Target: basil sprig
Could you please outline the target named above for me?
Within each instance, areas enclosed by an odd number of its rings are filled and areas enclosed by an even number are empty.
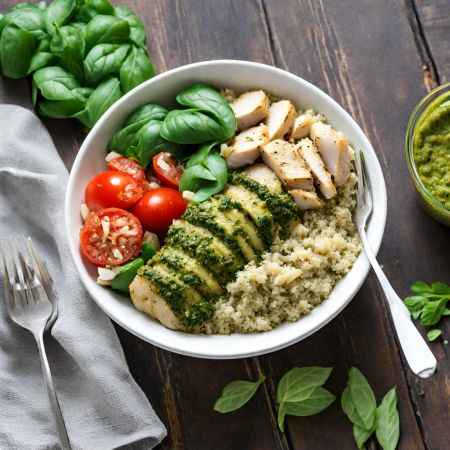
[[[404,299],[405,304],[410,312],[412,317],[420,322],[424,327],[431,327],[437,324],[445,316],[450,315],[450,310],[447,306],[450,301],[450,286],[445,283],[439,282],[432,283],[431,285],[421,281],[417,281],[411,285],[410,290],[414,294]],[[440,329],[431,329],[427,335],[429,340],[433,341],[441,335]]]
[[[361,373],[359,369],[353,367],[349,370],[348,383],[341,396],[341,405],[343,410],[347,417],[353,425],[353,435],[358,448],[363,449],[365,444],[375,432],[378,441],[384,450],[395,450],[398,443],[400,431],[399,424],[399,417],[397,407],[397,398],[395,388],[393,388],[386,394],[381,403],[377,408],[375,395],[365,376]]]
[[[218,152],[213,150],[217,143],[204,144],[198,151],[191,156],[186,165],[186,167],[180,180],[180,190],[194,192],[195,194],[192,200],[197,203],[203,202],[213,195],[223,190],[228,180],[228,170],[226,162]]]
[[[296,367],[287,372],[279,382],[277,390],[278,414],[278,424],[281,431],[284,431],[285,415],[302,416],[316,415],[330,406],[335,400],[335,396],[329,391],[322,386],[330,376],[332,369],[325,367],[308,367],[298,368]]]
[[[221,395],[215,403],[214,410],[221,413],[228,413],[237,410],[246,404],[254,395],[260,386],[265,380],[264,375],[260,374],[259,379],[255,382],[244,380],[237,380],[231,382],[224,387]]]

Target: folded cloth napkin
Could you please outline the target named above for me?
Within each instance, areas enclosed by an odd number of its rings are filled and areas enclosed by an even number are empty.
[[[71,258],[64,230],[63,203],[68,174],[45,128],[33,113],[23,108],[10,105],[0,105],[0,239],[18,235],[31,236],[44,259],[54,280],[58,301],[59,317],[46,341],[48,355],[62,410],[74,450],[151,449],[159,443],[166,434],[166,430],[141,390],[130,375],[118,338],[110,321],[89,297],[81,285]],[[0,450],[52,450],[60,448],[43,381],[36,344],[31,334],[12,323],[6,316],[2,294],[0,292]]]

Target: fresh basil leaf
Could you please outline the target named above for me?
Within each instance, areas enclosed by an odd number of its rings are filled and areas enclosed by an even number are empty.
[[[277,416],[277,421],[279,429],[283,432],[284,432],[285,428],[286,405],[286,403],[281,403],[279,406]]]
[[[237,410],[247,403],[254,395],[259,387],[264,381],[265,377],[261,374],[258,380],[255,382],[240,380],[234,381],[226,385],[222,392],[221,396],[219,397],[214,406],[214,410],[221,413],[228,413]]]
[[[196,192],[201,188],[205,181],[216,181],[216,177],[206,168],[200,165],[194,165],[184,170],[184,171],[180,179],[179,187],[181,191],[187,191]]]
[[[37,46],[37,38],[32,33],[14,25],[7,25],[2,31],[0,38],[0,66],[4,76],[15,79],[23,78],[27,75],[34,52]]]
[[[130,48],[130,45],[104,44],[99,44],[91,49],[85,59],[84,64],[84,71],[87,84],[94,86],[107,77],[119,73]]]
[[[422,281],[416,281],[411,285],[410,290],[414,293],[419,294],[426,293],[431,291],[431,287],[426,283]]]
[[[119,5],[114,8],[114,12],[116,16],[122,19],[127,21],[130,27],[130,40],[140,47],[145,47],[146,43],[146,35],[143,23],[142,22],[137,15],[126,6],[124,5]]]
[[[234,113],[229,104],[221,94],[215,89],[207,85],[198,83],[200,84],[195,84],[185,89],[178,94],[176,98],[178,103],[187,107],[201,110],[210,114],[215,118],[222,127],[223,133],[222,141],[227,140],[234,136],[236,129],[236,119]]]
[[[77,0],[53,0],[49,5],[45,11],[45,20],[47,31],[52,34],[55,30],[55,26],[62,26],[68,21],[75,11],[77,4]]]
[[[417,296],[411,296],[404,299],[404,302],[410,312],[413,313],[418,311],[421,312],[427,300],[425,297],[416,295]]]
[[[377,440],[384,450],[395,450],[399,441],[400,429],[399,414],[397,408],[397,398],[396,389],[392,388],[384,397],[381,403],[378,407],[376,413],[377,420],[376,433]]]
[[[109,0],[83,0],[81,5],[79,7],[75,19],[86,23],[93,19],[96,15],[114,15],[114,9]]]
[[[86,46],[87,52],[96,45],[101,44],[120,44],[128,42],[130,34],[130,28],[127,21],[113,16],[103,15],[97,15],[86,25],[85,36]]]
[[[93,127],[96,122],[111,105],[121,97],[120,83],[118,79],[112,78],[101,83],[93,92],[87,101],[85,111],[77,116],[78,119],[89,128]]]
[[[125,122],[124,127],[117,131],[113,136],[109,144],[109,149],[123,154],[129,148],[137,144],[137,133],[145,124],[151,121],[157,121],[162,122],[167,114],[168,111],[164,108],[155,104],[146,104],[135,111],[129,116]]]
[[[38,109],[39,113],[43,116],[54,118],[68,118],[72,117],[84,108],[85,103],[82,99],[78,98],[66,99],[68,100],[56,101],[44,100],[39,102]]]
[[[300,416],[309,416],[318,414],[330,406],[334,402],[336,397],[330,392],[326,389],[322,387],[317,387],[307,398],[301,401],[291,402],[285,402],[285,411],[287,415]]]
[[[205,167],[207,166],[207,157],[212,150],[217,144],[218,143],[213,142],[211,143],[202,145],[199,150],[192,155],[189,159],[186,164],[186,168],[189,168],[195,165],[201,165]]]
[[[34,73],[33,77],[33,81],[41,94],[44,97],[48,100],[53,100],[57,101],[62,100],[69,100],[73,99],[74,95],[72,91],[80,86],[74,75],[59,67],[55,66],[51,66],[49,67],[41,68]]]
[[[305,367],[299,368],[295,367],[286,373],[279,382],[277,390],[277,400],[279,403],[286,402],[300,402],[309,398],[316,389],[324,384],[331,374],[332,368],[324,367]]]
[[[226,162],[223,158],[219,153],[212,153],[207,156],[206,168],[216,177],[216,181],[206,181],[206,185],[197,190],[193,198],[193,202],[200,203],[204,201],[213,195],[223,190],[228,180],[228,168]]]
[[[36,39],[44,39],[46,35],[44,12],[34,4],[25,3],[20,8],[16,7],[10,10],[4,18],[2,27],[13,25],[32,34]]]
[[[352,367],[349,372],[348,384],[353,405],[354,405],[357,412],[362,421],[363,427],[367,430],[371,429],[374,425],[376,413],[376,401],[374,393],[365,376],[361,373],[359,369]]]
[[[446,309],[447,300],[444,297],[444,299],[432,301],[429,301],[424,305],[420,319],[421,324],[425,326],[430,326],[434,325],[439,322]]]
[[[449,287],[446,283],[438,282],[433,282],[431,286],[433,293],[440,295],[446,295],[450,296],[450,285]]]
[[[359,415],[353,402],[351,395],[349,386],[347,385],[342,394],[341,399],[341,405],[342,409],[350,421],[357,427],[367,431],[365,424]]]
[[[120,79],[123,93],[125,93],[154,76],[155,70],[145,49],[133,46],[127,57],[121,67],[120,72]]]
[[[30,65],[28,70],[28,74],[31,74],[37,70],[44,67],[52,65],[56,62],[56,58],[54,54],[49,52],[36,52],[30,61]]]
[[[430,342],[436,341],[434,340],[438,339],[442,334],[442,331],[439,329],[433,329],[429,331],[428,330],[427,337]]]
[[[371,436],[375,430],[375,424],[374,426],[371,430],[367,430],[355,424],[353,426],[353,436],[359,450],[364,449],[364,445]]]
[[[82,28],[78,26],[67,25],[62,27],[56,27],[50,45],[51,52],[59,58],[61,66],[76,76],[79,81],[83,83],[84,77],[83,61],[85,52],[85,45]]]

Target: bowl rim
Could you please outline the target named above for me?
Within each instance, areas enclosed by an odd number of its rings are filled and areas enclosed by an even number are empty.
[[[418,192],[429,205],[436,210],[437,214],[446,217],[450,217],[450,210],[444,207],[441,201],[437,199],[425,185],[422,180],[419,174],[414,157],[414,141],[416,129],[419,126],[427,111],[435,102],[437,106],[446,99],[440,97],[447,96],[450,100],[450,81],[433,89],[429,92],[416,104],[409,117],[406,130],[404,150],[410,176]]]
[[[76,182],[76,174],[93,138],[97,132],[116,110],[120,108],[132,97],[145,90],[150,86],[181,72],[188,71],[195,68],[205,68],[224,65],[250,67],[272,73],[277,76],[287,77],[300,84],[331,105],[350,125],[362,140],[364,149],[372,153],[379,184],[378,193],[379,197],[377,205],[378,221],[373,225],[376,229],[376,235],[369,236],[373,251],[377,253],[381,244],[385,230],[387,213],[387,197],[385,181],[379,160],[369,140],[361,128],[348,112],[331,97],[315,85],[285,70],[258,62],[230,59],[209,60],[192,63],[169,70],[154,77],[131,90],[109,108],[93,127],[85,138],[74,161],[70,174],[66,190],[65,205],[65,227],[71,255],[83,284],[94,301],[114,322],[141,339],[158,347],[175,353],[193,357],[209,359],[237,359],[256,356],[271,353],[294,344],[316,332],[336,317],[350,302],[359,290],[366,278],[370,268],[368,260],[363,251],[359,255],[352,268],[359,262],[361,275],[357,283],[353,284],[347,292],[345,301],[313,327],[302,333],[297,333],[294,337],[274,344],[269,342],[258,350],[251,350],[233,347],[233,351],[229,350],[214,353],[193,349],[188,345],[181,348],[162,341],[141,333],[136,330],[118,315],[112,313],[96,297],[92,284],[92,280],[88,275],[79,256],[79,249],[71,235],[70,223],[71,205],[70,201]],[[201,335],[212,340],[217,336],[229,337],[222,335]],[[281,326],[267,332],[255,333],[259,335],[273,333]],[[236,333],[229,336],[240,336],[244,337],[249,335]],[[175,333],[180,333],[189,337],[191,334],[170,330]],[[315,309],[306,317],[311,316]],[[294,323],[301,322],[302,318]]]

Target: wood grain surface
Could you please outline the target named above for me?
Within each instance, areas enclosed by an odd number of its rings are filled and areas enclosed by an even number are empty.
[[[340,102],[359,123],[372,141],[384,171],[388,193],[388,221],[379,259],[399,296],[406,296],[413,280],[450,282],[450,230],[436,223],[421,210],[410,182],[403,154],[404,136],[409,113],[426,91],[450,77],[450,4],[448,0],[131,0],[115,2],[129,5],[142,17],[147,29],[150,53],[159,72],[190,62],[223,58],[246,59],[276,65],[311,81]],[[293,366],[320,365],[335,367],[328,386],[339,396],[345,384],[348,367],[357,366],[365,373],[380,399],[391,386],[397,385],[401,423],[400,450],[448,450],[450,446],[450,369],[448,347],[439,342],[431,345],[440,365],[437,374],[428,381],[419,380],[408,371],[399,349],[381,291],[373,274],[369,276],[361,291],[343,313],[328,325],[305,341],[271,355],[238,361],[207,361],[180,356],[155,348],[117,327],[131,371],[169,430],[169,435],[160,446],[159,450],[343,450],[356,448],[350,427],[337,403],[320,415],[308,418],[287,418],[286,434],[279,433],[276,424],[275,386],[282,374]],[[211,409],[223,386],[232,379],[257,377],[262,371],[268,379],[254,399],[243,409],[228,415],[219,415]],[[70,166],[83,139],[83,129],[72,121],[46,120],[47,125],[66,164]],[[1,79],[0,101],[30,107],[28,82]],[[449,320],[443,326],[444,337],[450,338]],[[1,10],[17,2],[0,0]]]

